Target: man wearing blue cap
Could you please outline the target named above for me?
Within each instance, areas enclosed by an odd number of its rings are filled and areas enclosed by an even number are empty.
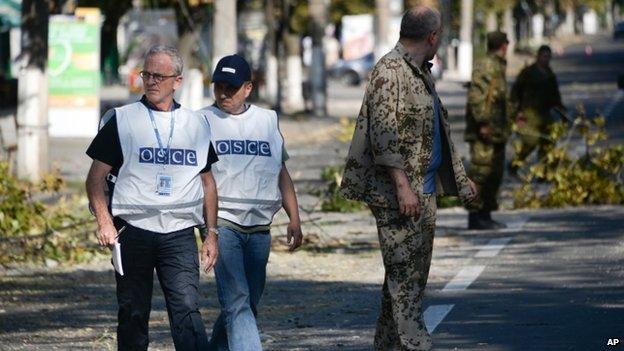
[[[219,196],[218,227],[218,246],[220,255],[215,270],[221,313],[214,326],[210,343],[211,350],[253,351],[262,349],[256,322],[257,307],[265,286],[266,270],[271,244],[270,227],[274,214],[283,206],[290,219],[287,229],[287,237],[290,251],[294,250],[301,245],[302,237],[297,201],[293,183],[284,162],[288,157],[285,151],[283,138],[278,128],[278,117],[275,111],[261,108],[245,102],[252,90],[251,71],[248,63],[240,55],[232,55],[223,58],[219,61],[213,74],[215,104],[200,110],[209,122],[219,161],[212,168]]]

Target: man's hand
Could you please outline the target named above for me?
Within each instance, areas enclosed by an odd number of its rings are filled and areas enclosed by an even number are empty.
[[[293,251],[299,247],[300,247],[302,243],[303,237],[300,224],[298,221],[291,221],[287,227],[287,242],[289,246],[289,251]]]
[[[399,212],[403,215],[411,217],[419,217],[421,209],[420,208],[420,204],[417,197],[408,185],[404,185],[397,188],[397,194],[399,206]]]
[[[389,167],[388,170],[396,188],[399,211],[402,215],[413,217],[418,217],[420,214],[420,204],[415,194],[412,190],[408,179],[403,169]]]
[[[490,140],[492,133],[490,126],[484,124],[479,127],[479,134],[482,139],[488,141],[486,140]]]
[[[478,197],[478,190],[476,184],[470,179],[468,179],[468,182],[470,190],[470,194],[467,198],[466,200],[468,204],[473,203]]]
[[[117,241],[117,231],[112,222],[108,222],[103,224],[98,224],[97,236],[100,245],[104,247],[105,246],[111,248]]]
[[[215,265],[217,261],[218,253],[217,235],[213,232],[209,232],[207,236],[202,245],[201,252],[201,259],[206,273],[210,271]]]
[[[516,126],[519,128],[524,128],[524,127],[526,123],[526,118],[522,112],[519,112],[516,117]]]

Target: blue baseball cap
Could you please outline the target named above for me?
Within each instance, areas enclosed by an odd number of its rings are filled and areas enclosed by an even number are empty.
[[[226,83],[235,87],[240,87],[246,82],[251,80],[251,70],[247,61],[240,55],[235,54],[233,55],[226,56],[219,60],[212,77],[212,83]]]

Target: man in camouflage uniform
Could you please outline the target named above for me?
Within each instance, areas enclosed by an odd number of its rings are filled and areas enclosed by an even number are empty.
[[[508,44],[506,34],[501,32],[489,32],[487,36],[488,54],[475,64],[468,93],[468,101],[466,111],[466,122],[465,139],[470,145],[471,164],[468,171],[469,177],[475,181],[479,189],[479,198],[477,202],[469,207],[469,229],[497,229],[506,226],[502,223],[497,222],[491,219],[491,211],[498,210],[497,194],[503,179],[505,156],[505,145],[510,133],[510,125],[508,115],[508,104],[507,85],[505,73],[506,69],[506,62],[505,58]]]
[[[378,62],[372,72],[356,125],[341,186],[341,194],[346,198],[366,202],[375,216],[385,270],[381,309],[376,329],[374,350],[431,350],[431,338],[426,329],[422,316],[422,299],[431,263],[436,211],[436,193],[459,194],[467,203],[475,198],[475,185],[467,178],[460,158],[451,141],[446,111],[437,96],[428,61],[432,59],[438,48],[441,32],[441,19],[438,11],[420,5],[406,12],[401,22],[401,37],[395,48]]]
[[[549,65],[552,54],[551,47],[544,45],[538,49],[536,62],[522,70],[518,76],[512,88],[510,98],[512,104],[519,113],[515,116],[520,144],[515,158],[511,166],[512,173],[516,171],[519,165],[523,163],[532,151],[538,148],[538,158],[542,158],[553,143],[549,137],[549,130],[554,122],[551,113],[553,109],[564,111],[556,77]]]

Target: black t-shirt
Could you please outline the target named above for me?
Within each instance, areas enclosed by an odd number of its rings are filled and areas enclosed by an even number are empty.
[[[123,156],[117,127],[116,116],[113,114],[109,121],[102,127],[88,148],[86,154],[93,159],[100,161],[112,167],[110,174],[117,175],[123,163]],[[199,173],[204,173],[211,170],[211,165],[219,160],[218,158],[211,142],[208,154],[206,165]]]

